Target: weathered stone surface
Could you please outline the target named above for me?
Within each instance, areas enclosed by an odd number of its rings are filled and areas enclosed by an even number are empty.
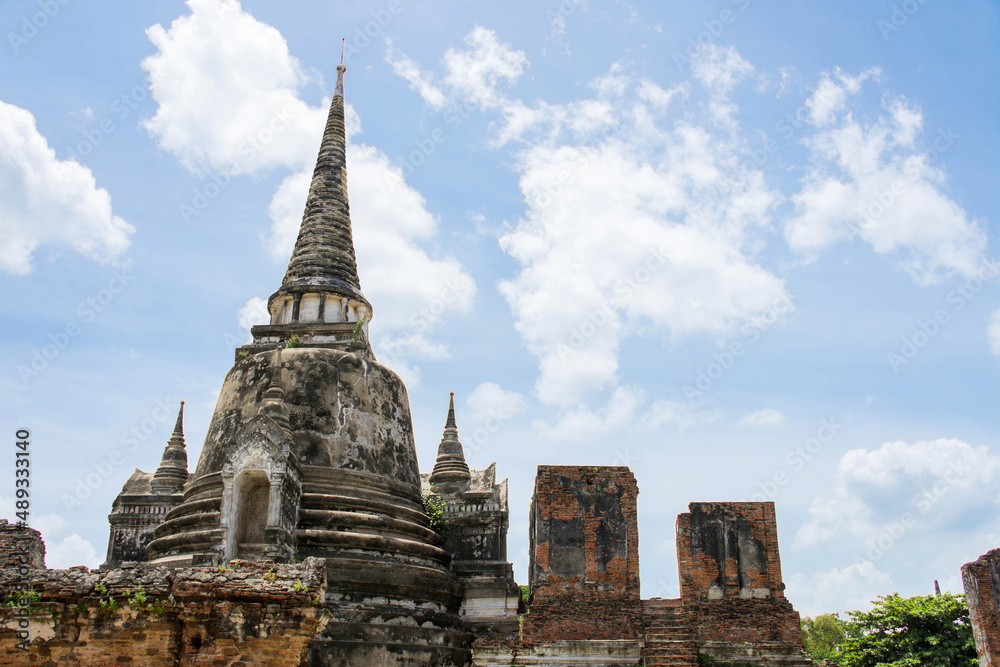
[[[713,600],[736,598],[783,598],[784,585],[781,576],[773,502],[755,503],[690,503],[690,513],[679,515],[677,522],[677,537],[681,593],[682,598]]]
[[[147,557],[146,548],[154,538],[157,527],[163,522],[169,511],[178,505],[182,498],[181,493],[167,494],[154,493],[151,488],[153,474],[136,469],[123,486],[122,490],[113,502],[112,510],[108,517],[110,526],[108,550],[103,567],[113,568],[129,561],[145,561]]]
[[[973,562],[965,564],[961,569],[966,597],[970,613],[970,618],[979,658],[980,667],[1000,667],[1000,549],[994,549]]]
[[[531,644],[567,640],[604,640],[639,639],[642,635],[638,550],[637,501],[638,489],[631,471],[626,467],[538,466],[531,513],[529,581],[530,589],[529,614],[524,617],[521,641]]]
[[[39,531],[28,526],[21,527],[13,523],[9,523],[7,519],[0,519],[0,571],[5,571],[25,565],[33,569],[44,568],[45,546]]]
[[[329,618],[319,601],[323,598],[325,581],[322,560],[310,559],[296,565],[246,563],[232,564],[225,569],[181,569],[173,572],[164,567],[133,563],[109,571],[91,572],[84,568],[33,571],[31,584],[41,600],[30,605],[28,651],[17,649],[14,638],[15,609],[0,610],[0,665],[126,665],[157,667],[168,665],[228,667],[275,666],[297,667],[304,663],[311,640]]]
[[[399,376],[382,365],[351,353],[330,349],[302,347],[282,351],[283,378],[296,455],[302,465],[356,470],[389,477],[411,486],[415,498],[420,487],[407,391]],[[226,459],[227,449],[233,447],[239,429],[258,414],[263,396],[268,386],[276,353],[261,353],[238,362],[225,379],[197,467],[192,476],[196,479],[221,471]]]

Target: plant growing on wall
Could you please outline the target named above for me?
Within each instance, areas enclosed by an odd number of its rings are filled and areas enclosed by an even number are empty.
[[[448,521],[443,518],[446,506],[446,504],[442,498],[434,493],[432,487],[431,491],[422,495],[424,510],[430,520],[429,527],[435,532],[442,536],[447,535],[449,528]]]
[[[365,322],[365,317],[362,317],[357,323],[352,336],[351,345],[354,345],[358,344],[360,334],[361,334],[363,326]]]

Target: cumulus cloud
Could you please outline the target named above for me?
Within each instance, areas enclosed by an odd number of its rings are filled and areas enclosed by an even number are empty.
[[[432,75],[425,71],[412,59],[394,49],[390,43],[387,47],[386,62],[392,66],[394,73],[403,78],[408,82],[410,89],[418,93],[425,102],[434,109],[441,109],[446,103],[448,98],[442,90],[431,81]]]
[[[803,615],[815,616],[820,614],[859,609],[868,609],[875,598],[892,590],[893,584],[890,575],[881,571],[871,562],[858,562],[847,566],[809,575],[798,573],[792,575],[786,579],[786,595]]]
[[[75,566],[84,565],[90,568],[99,567],[102,561],[92,543],[76,533],[71,533],[57,542],[46,542],[46,566],[51,569],[65,569]]]
[[[943,276],[957,273],[970,278],[982,266],[987,239],[982,224],[974,219],[944,192],[945,173],[933,163],[961,137],[948,128],[940,129],[927,139],[930,148],[926,153],[917,149],[917,139],[923,135],[923,116],[902,97],[884,102],[876,120],[861,122],[849,108],[850,97],[860,92],[863,81],[873,75],[869,71],[853,78],[839,71],[833,78],[826,74],[809,101],[811,123],[821,128],[803,141],[812,153],[812,164],[802,181],[802,189],[792,197],[796,212],[786,221],[785,234],[790,246],[808,256],[845,239],[860,238],[878,253],[894,256],[899,267],[910,273],[916,283],[923,285],[937,283]]]
[[[0,269],[12,275],[31,274],[33,256],[40,247],[66,248],[101,262],[111,262],[128,248],[135,227],[113,213],[111,198],[107,190],[97,187],[92,170],[72,160],[59,160],[37,128],[34,115],[25,109],[0,101]]]
[[[492,382],[483,382],[474,388],[466,400],[468,412],[468,420],[475,425],[485,424],[487,420],[491,419],[504,422],[523,412],[527,406],[527,401],[523,394],[513,391],[503,389],[500,385]]]
[[[99,567],[102,559],[90,541],[75,533],[63,536],[67,523],[66,519],[60,515],[52,513],[36,514],[31,515],[30,526],[40,532],[46,548],[45,565],[51,569],[64,569],[78,565],[85,565],[91,568]],[[0,517],[4,517],[12,523],[16,522],[16,505],[14,499],[0,497]]]
[[[641,326],[651,324],[667,337],[722,333],[767,309],[785,291],[784,282],[759,265],[744,249],[748,227],[767,219],[774,196],[757,180],[740,184],[704,130],[680,124],[665,137],[663,154],[654,161],[645,159],[639,146],[611,139],[594,146],[533,146],[522,153],[520,186],[526,201],[526,213],[512,230],[500,238],[501,247],[522,265],[518,276],[499,285],[517,318],[516,327],[539,361],[541,376],[535,388],[540,398],[549,404],[572,405],[617,381],[620,340]]]
[[[245,342],[248,343],[252,342],[251,328],[256,325],[266,324],[270,324],[270,316],[267,309],[267,301],[260,297],[251,297],[241,308],[238,314],[238,326],[241,332],[245,333]]]
[[[516,142],[520,147],[514,157],[526,210],[500,238],[501,248],[519,263],[519,273],[498,285],[516,318],[515,325],[530,351],[538,358],[539,376],[534,389],[541,401],[562,411],[556,423],[544,432],[555,438],[588,438],[630,422],[637,425],[690,424],[700,418],[662,398],[648,406],[642,393],[619,383],[619,350],[624,339],[641,331],[675,339],[702,334],[722,335],[759,316],[779,298],[788,299],[784,281],[760,265],[752,253],[761,246],[758,231],[767,227],[778,198],[764,183],[762,174],[740,171],[736,157],[744,147],[727,132],[724,138],[687,119],[690,109],[677,109],[679,119],[666,117],[679,100],[686,101],[690,92],[684,85],[666,89],[616,63],[589,85],[594,97],[557,103],[540,100],[527,103],[498,86],[502,81],[513,84],[528,66],[526,55],[507,46],[491,31],[478,26],[466,39],[465,48],[446,51],[444,81],[453,94],[499,116],[492,144],[496,149]],[[753,74],[753,67],[733,49],[705,49],[696,60],[697,74],[717,105],[740,81]]]
[[[728,94],[739,84],[754,73],[754,68],[752,64],[741,56],[733,46],[721,47],[714,44],[704,44],[696,51],[691,61],[691,72],[695,79],[702,83],[705,87],[718,94]]]
[[[460,93],[464,98],[484,109],[497,106],[503,97],[498,89],[501,80],[506,80],[508,84],[514,83],[522,74],[527,63],[527,57],[524,52],[515,50],[504,44],[497,38],[496,33],[481,26],[476,26],[465,39],[466,49],[449,48],[444,55],[444,59],[446,71],[445,82]]]
[[[210,169],[232,174],[253,174],[272,167],[297,167],[314,158],[326,117],[324,105],[312,107],[299,97],[298,90],[307,80],[297,59],[289,53],[287,42],[277,29],[256,19],[235,0],[187,0],[191,14],[175,19],[168,30],[157,23],[146,31],[158,52],[142,61],[157,108],[155,115],[143,124],[161,148],[177,156],[187,168],[197,173]]]
[[[785,416],[778,410],[768,408],[743,415],[737,422],[737,426],[755,428],[771,428],[779,426],[785,422]]]
[[[877,68],[869,69],[854,78],[837,67],[833,74],[823,73],[812,95],[806,100],[805,105],[809,109],[811,122],[815,125],[820,127],[828,125],[835,120],[836,116],[845,109],[849,93],[854,96],[860,92],[863,82],[869,79],[877,79],[881,72]]]
[[[961,440],[952,438],[909,443],[902,441],[886,442],[876,450],[856,449],[846,452],[839,461],[832,494],[815,498],[809,508],[809,519],[796,534],[794,547],[806,547],[824,543],[845,533],[852,534],[862,542],[874,540],[890,529],[898,531],[898,524],[911,531],[961,526],[971,529],[980,529],[992,521],[998,501],[994,480],[1000,467],[1000,457],[991,455],[988,447],[971,445]]]
[[[144,61],[158,111],[145,125],[161,146],[193,171],[216,169],[232,175],[253,174],[269,169],[290,169],[277,188],[268,207],[273,226],[264,243],[276,261],[286,261],[296,240],[328,105],[310,106],[298,94],[307,79],[280,32],[247,13],[236,0],[189,0],[190,14],[174,20],[168,30],[156,24],[147,33],[158,51]],[[353,139],[361,130],[361,122],[351,105],[346,106],[346,120],[349,142],[347,158],[355,247],[363,290],[376,307],[372,330],[377,350],[413,380],[419,377],[412,359],[442,359],[448,352],[428,337],[445,316],[471,310],[477,286],[456,258],[431,256],[422,245],[436,237],[438,223],[421,194],[406,182],[401,171],[379,150]],[[495,71],[489,67],[459,81],[489,82]],[[488,39],[474,42],[487,51],[492,48]],[[259,310],[260,296],[245,305]]]
[[[644,393],[636,386],[620,386],[615,389],[606,405],[596,410],[581,406],[565,411],[555,424],[547,424],[540,420],[535,422],[535,427],[545,436],[554,440],[591,441],[606,435],[613,431],[620,431],[631,425],[634,415],[644,401]]]

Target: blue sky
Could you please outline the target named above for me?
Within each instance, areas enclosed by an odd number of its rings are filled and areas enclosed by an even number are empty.
[[[527,508],[538,464],[630,465],[640,483],[640,554],[644,596],[677,595],[673,520],[692,500],[775,500],[787,596],[806,614],[857,608],[879,594],[961,590],[959,567],[1000,543],[1000,451],[993,397],[1000,351],[1000,265],[995,264],[1000,78],[1000,7],[994,2],[706,2],[433,3],[401,0],[345,3],[201,0],[86,4],[72,0],[4,0],[0,10],[0,278],[3,420],[11,449],[18,427],[32,431],[32,512],[48,543],[50,567],[103,561],[110,503],[133,468],[154,469],[183,398],[192,469],[232,354],[280,281],[298,226],[344,36],[348,43],[349,183],[361,285],[375,309],[371,327],[376,355],[407,381],[422,470],[430,470],[445,418],[448,390],[457,391],[459,430],[474,468],[494,462],[511,484],[510,554],[519,580],[526,580]],[[13,483],[0,496],[10,515]]]

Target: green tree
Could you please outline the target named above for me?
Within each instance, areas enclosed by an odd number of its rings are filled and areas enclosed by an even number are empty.
[[[835,614],[825,614],[812,618],[806,617],[801,620],[802,637],[805,650],[816,660],[831,659],[837,657],[837,651],[836,647],[844,641],[846,637],[843,621]]]
[[[903,598],[896,593],[876,599],[873,610],[848,612],[850,619],[845,626],[847,638],[841,645],[837,662],[841,667],[974,667],[978,664],[967,604],[963,595],[944,594]]]

